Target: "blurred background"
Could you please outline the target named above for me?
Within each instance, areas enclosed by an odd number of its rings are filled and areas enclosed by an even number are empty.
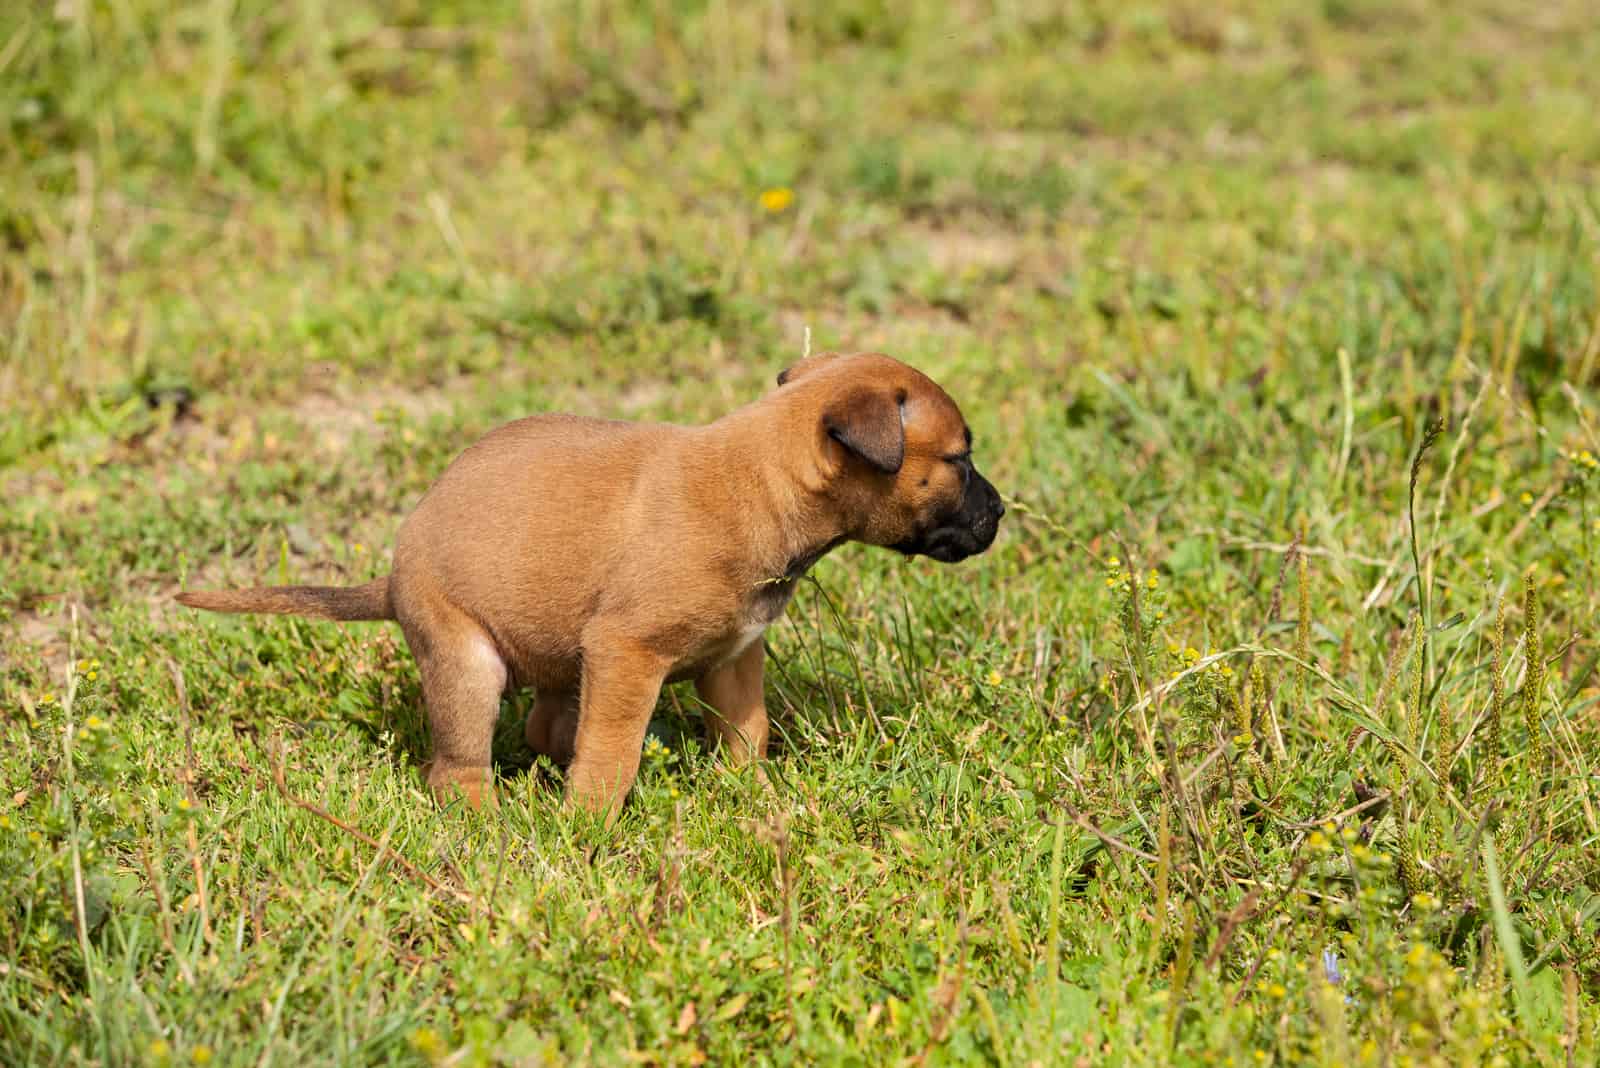
[[[1597,613],[1600,321],[1600,34],[1592,0],[991,0],[450,0],[2,0],[0,31],[0,799],[0,914],[0,1061],[30,1063],[588,1062],[597,1050],[688,1065],[791,1056],[807,1063],[1109,1063],[1279,1064],[1575,1064],[1600,1027]],[[615,838],[595,847],[559,808],[559,773],[533,768],[510,697],[497,746],[504,805],[492,822],[461,821],[420,797],[415,766],[428,753],[412,663],[393,630],[178,614],[169,595],[183,586],[359,580],[383,571],[398,519],[463,444],[503,420],[550,409],[634,419],[709,420],[767,389],[810,346],[886,350],[940,379],[973,424],[979,465],[1012,503],[994,550],[953,570],[848,546],[821,563],[769,640],[775,793],[704,766],[692,698],[668,692],[653,753]],[[466,897],[382,867],[370,844],[393,833],[395,849]],[[363,835],[279,799],[267,766]]]
[[[708,409],[743,395],[799,349],[806,324],[820,346],[886,347],[911,360],[1024,370],[1053,403],[1072,403],[1076,367],[1178,370],[1203,390],[1298,364],[1322,366],[1342,344],[1357,358],[1410,351],[1413,367],[1453,353],[1469,307],[1478,345],[1517,310],[1528,375],[1584,341],[1591,324],[1600,51],[1589,4],[1572,2],[1050,3],[726,2],[414,2],[63,0],[6,4],[0,15],[0,460],[11,462],[55,442],[136,434],[163,398],[222,413],[240,398],[281,403],[338,388],[437,390],[464,376],[490,375],[523,400],[584,385],[611,389],[697,378],[728,384]]]

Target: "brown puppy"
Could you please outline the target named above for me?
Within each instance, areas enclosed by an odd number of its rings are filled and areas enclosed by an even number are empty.
[[[1004,510],[998,492],[971,465],[971,434],[951,397],[925,375],[882,354],[810,356],[778,376],[778,390],[706,426],[690,427],[611,422],[560,415],[534,416],[497,428],[456,458],[400,527],[391,574],[358,587],[288,587],[179,594],[181,604],[218,611],[286,613],[339,620],[398,620],[417,660],[435,749],[426,779],[438,796],[459,789],[473,806],[492,801],[491,737],[507,685],[532,685],[538,694],[525,733],[532,749],[567,763],[567,803],[614,815],[635,778],[648,723],[663,683],[690,678],[714,713],[713,729],[732,764],[765,757],[769,729],[763,701],[763,630],[781,615],[803,573],[834,546],[855,540],[952,563],[989,547]]]

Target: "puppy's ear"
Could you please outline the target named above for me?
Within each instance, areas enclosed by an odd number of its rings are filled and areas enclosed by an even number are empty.
[[[828,352],[814,354],[806,357],[778,374],[776,381],[778,386],[783,386],[807,374],[836,357],[838,353]]]
[[[823,425],[829,436],[878,471],[887,474],[898,473],[904,461],[905,441],[903,418],[904,391],[859,386],[842,394],[824,410]]]

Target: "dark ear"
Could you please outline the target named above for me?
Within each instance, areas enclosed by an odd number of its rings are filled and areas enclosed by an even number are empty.
[[[781,387],[809,373],[824,363],[836,357],[838,353],[824,352],[804,357],[800,361],[781,372],[777,377],[777,384]]]
[[[881,473],[897,474],[903,464],[905,445],[902,405],[905,399],[904,391],[862,386],[844,394],[827,407],[823,416],[823,425],[828,435]]]

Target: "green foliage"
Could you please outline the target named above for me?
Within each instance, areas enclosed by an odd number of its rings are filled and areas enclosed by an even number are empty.
[[[0,7],[0,1063],[621,1063],[1566,1064],[1600,1042],[1595,538],[1597,305],[1600,41],[1585,3],[1082,4],[641,2],[117,0]],[[609,833],[560,811],[560,775],[522,748],[528,693],[509,695],[496,747],[502,807],[486,817],[433,807],[418,784],[427,745],[413,664],[393,628],[179,614],[168,595],[183,584],[361,580],[383,570],[398,518],[460,447],[496,423],[537,410],[703,421],[759,394],[810,332],[812,348],[884,348],[946,381],[973,423],[979,460],[1013,505],[994,551],[953,570],[851,546],[828,558],[769,637],[776,753],[766,780],[718,769],[687,690],[664,696],[634,800]]]

